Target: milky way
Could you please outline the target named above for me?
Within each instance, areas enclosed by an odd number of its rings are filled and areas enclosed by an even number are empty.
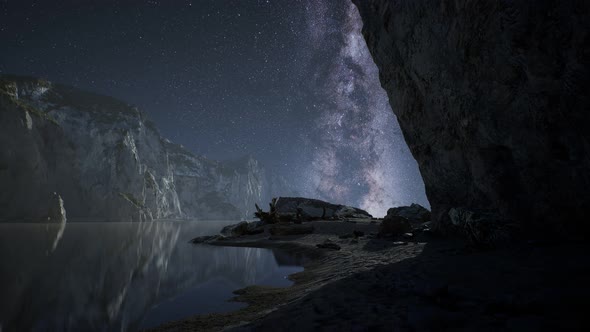
[[[351,4],[334,3],[328,9],[325,1],[315,1],[310,7],[315,14],[310,14],[309,29],[317,50],[327,43],[329,39],[337,40],[337,51],[330,65],[326,80],[320,80],[320,88],[325,101],[321,108],[321,115],[314,129],[319,137],[313,151],[313,162],[305,171],[305,192],[329,200],[356,204],[377,216],[383,216],[389,207],[415,202],[428,205],[417,166],[404,141],[398,124],[389,106],[387,97],[378,80],[378,71],[371,57],[361,34],[362,24],[357,9]],[[337,24],[336,35],[330,31],[330,24]],[[340,13],[334,17],[329,13]]]

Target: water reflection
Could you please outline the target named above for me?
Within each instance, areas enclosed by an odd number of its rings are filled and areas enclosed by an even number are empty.
[[[169,319],[178,319],[188,315],[237,309],[240,304],[226,302],[232,291],[252,284],[263,284],[286,287],[289,283],[284,276],[302,269],[279,265],[271,251],[257,248],[229,248],[202,246],[195,247],[187,243],[189,239],[197,235],[213,234],[222,227],[220,223],[197,223],[148,222],[144,223],[69,223],[57,247],[52,251],[57,232],[45,224],[0,224],[0,325],[4,331],[130,330],[157,325]]]

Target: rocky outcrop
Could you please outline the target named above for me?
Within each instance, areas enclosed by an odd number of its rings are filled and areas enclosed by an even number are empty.
[[[239,237],[245,235],[252,235],[266,232],[274,236],[299,235],[310,234],[314,232],[314,226],[310,222],[316,220],[332,220],[353,219],[357,218],[362,219],[371,219],[372,217],[366,211],[353,207],[333,204],[319,200],[299,197],[280,197],[271,199],[269,212],[265,212],[256,204],[257,211],[254,216],[261,220],[250,222],[242,221],[236,224],[225,226],[221,231],[219,236],[208,236],[195,238],[191,242],[195,244],[202,243],[209,243],[226,238]],[[361,235],[354,233],[352,236],[356,238]]]
[[[314,229],[313,225],[305,224],[289,224],[279,223],[277,224],[269,225],[268,228],[270,234],[279,236],[296,235],[300,235],[309,234],[313,233]]]
[[[583,229],[587,231],[590,196],[590,144],[587,133],[590,123],[590,105],[588,93],[590,89],[590,1],[489,1],[483,0],[431,1],[354,0],[364,23],[363,33],[370,51],[379,69],[382,86],[387,92],[409,148],[418,162],[432,209],[434,225],[443,230],[453,229],[449,211],[454,208],[492,213],[497,220],[511,220],[520,224],[530,231],[553,235],[560,232],[574,234]]]
[[[279,197],[276,201],[276,211],[281,217],[290,216],[294,219],[304,218],[304,220],[323,219],[365,218],[373,218],[370,214],[363,210],[353,207],[325,202],[320,200],[298,197]]]
[[[419,223],[430,221],[431,217],[430,211],[418,204],[413,203],[409,206],[402,206],[389,209],[387,213],[387,217],[398,216],[404,217],[410,221],[414,222]]]
[[[242,221],[238,223],[226,226],[221,230],[220,234],[225,237],[236,237],[246,235],[251,235],[263,233],[265,230],[263,222],[259,221],[248,222],[246,221]]]
[[[161,137],[154,124],[136,108],[109,97],[94,94],[36,79],[4,76],[0,78],[0,188],[0,220],[45,220],[49,210],[55,206],[50,199],[54,192],[60,196],[70,219],[124,221],[163,218],[236,219],[251,216],[254,203],[265,199],[270,195],[265,191],[270,185],[263,168],[252,158],[226,163],[215,162],[193,154],[182,147]]]

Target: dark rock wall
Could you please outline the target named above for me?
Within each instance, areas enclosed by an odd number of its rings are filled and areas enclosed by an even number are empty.
[[[364,23],[363,34],[380,72],[380,80],[389,97],[409,147],[419,164],[436,224],[444,230],[448,220],[448,211],[454,207],[494,211],[504,218],[520,222],[530,229],[550,231],[584,227],[590,204],[590,164],[589,155],[590,105],[589,101],[590,1],[533,1],[447,0],[439,1],[417,0],[354,0]]]

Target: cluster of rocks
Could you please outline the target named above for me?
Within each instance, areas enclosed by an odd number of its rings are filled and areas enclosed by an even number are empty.
[[[522,231],[520,225],[512,220],[504,218],[498,213],[492,210],[472,209],[460,207],[451,209],[448,214],[450,222],[447,231],[450,229],[455,234],[462,236],[473,245],[479,247],[493,247],[508,243],[520,235]],[[382,238],[389,238],[393,237],[406,240],[411,239],[416,231],[439,231],[439,229],[431,228],[431,214],[429,210],[417,204],[413,204],[410,206],[397,207],[389,209],[387,214],[380,225],[378,236]]]
[[[406,206],[391,208],[389,209],[380,226],[378,235],[381,237],[402,236],[406,238],[412,238],[412,231],[417,228],[428,229],[428,225],[431,215],[430,211],[418,204],[413,204],[410,206]]]
[[[256,211],[253,215],[260,220],[251,222],[243,221],[236,224],[226,226],[221,230],[220,235],[199,237],[190,241],[193,243],[208,243],[219,240],[229,238],[233,238],[246,235],[254,235],[264,233],[273,236],[281,236],[310,234],[314,232],[314,225],[309,221],[322,220],[337,220],[372,219],[372,216],[366,211],[350,206],[334,204],[320,200],[298,197],[280,197],[278,198],[273,198],[269,205],[270,208],[268,212],[264,211],[256,204]]]
[[[372,218],[372,216],[366,211],[354,207],[343,205],[329,203],[321,200],[298,197],[282,197],[277,199],[276,204],[277,213],[284,216],[288,216],[297,220],[339,220],[347,218]]]
[[[370,224],[378,221],[365,211],[353,207],[332,204],[318,200],[296,197],[273,198],[268,212],[263,211],[256,205],[258,212],[254,215],[261,220],[249,222],[245,221],[224,227],[219,235],[194,238],[191,243],[209,243],[219,240],[234,238],[247,235],[266,234],[271,237],[276,236],[302,235],[314,233],[315,227],[310,221],[323,220],[355,221],[370,220]],[[428,230],[431,216],[430,211],[417,203],[410,206],[406,206],[391,208],[380,224],[378,233],[369,235],[381,238],[390,238],[406,240],[414,237],[413,232],[420,230]],[[358,243],[359,238],[365,236],[364,232],[356,230],[348,234],[340,235],[339,239],[350,239],[351,243]],[[335,250],[340,250],[340,246],[328,238],[325,242],[317,244],[317,248]]]

